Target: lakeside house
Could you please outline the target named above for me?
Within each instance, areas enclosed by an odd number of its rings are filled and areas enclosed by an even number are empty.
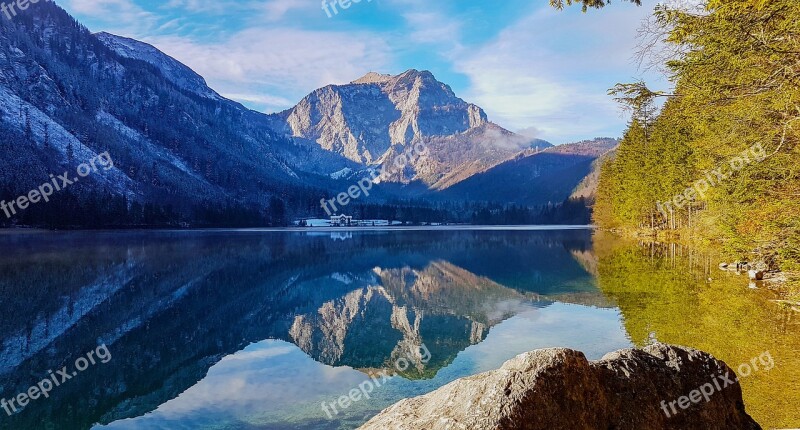
[[[330,216],[330,225],[338,227],[345,226],[349,226],[353,225],[353,217],[342,214],[343,215]]]

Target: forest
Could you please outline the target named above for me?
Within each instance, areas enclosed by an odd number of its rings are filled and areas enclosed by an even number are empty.
[[[717,244],[728,254],[764,260],[773,267],[796,268],[800,265],[800,174],[797,145],[800,134],[800,3],[793,0],[710,0],[700,6],[659,6],[641,31],[641,51],[636,54],[645,67],[657,67],[669,76],[673,89],[650,89],[645,82],[619,83],[609,92],[631,112],[631,121],[614,158],[602,166],[594,220],[601,227],[625,232]],[[754,147],[764,151],[748,163],[739,163],[736,158]],[[700,193],[691,191],[701,179],[720,177]],[[603,7],[603,2],[585,0],[584,7]],[[726,167],[724,176],[713,174]]]

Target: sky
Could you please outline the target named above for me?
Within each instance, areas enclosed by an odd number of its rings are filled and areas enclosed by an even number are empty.
[[[549,7],[547,0],[362,0],[344,9],[333,0],[326,0],[327,13],[321,0],[60,0],[56,2],[94,32],[105,31],[147,42],[195,70],[219,93],[260,112],[271,113],[290,108],[312,91],[329,84],[346,84],[371,71],[398,74],[410,69],[430,70],[438,80],[450,85],[458,96],[485,109],[490,120],[510,130],[558,144],[599,137],[620,137],[629,118],[606,93],[616,83],[645,79],[655,89],[666,89],[667,82],[655,72],[642,70],[632,56],[638,44],[637,31],[642,20],[651,14],[654,3],[638,8],[626,2],[614,2],[603,10],[581,13],[579,6],[557,11]]]

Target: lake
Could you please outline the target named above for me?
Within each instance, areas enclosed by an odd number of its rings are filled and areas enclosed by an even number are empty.
[[[797,313],[775,301],[780,295],[762,286],[749,287],[747,278],[718,270],[716,258],[678,246],[634,243],[578,226],[574,228],[454,228],[379,230],[265,230],[121,232],[0,232],[0,396],[9,400],[48,379],[61,383],[9,416],[0,409],[0,429],[353,429],[401,398],[424,394],[458,378],[498,368],[506,360],[532,349],[558,346],[578,349],[594,360],[613,350],[660,341],[704,349],[734,367],[769,352],[776,366],[741,378],[748,412],[766,428],[800,427],[800,326]],[[357,391],[357,401],[337,402]],[[61,369],[80,370],[56,377]]]

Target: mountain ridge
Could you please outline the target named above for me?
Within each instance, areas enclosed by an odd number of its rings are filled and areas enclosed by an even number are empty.
[[[456,199],[509,202],[520,205],[546,205],[559,203],[569,198],[593,197],[590,184],[585,185],[588,191],[584,193],[575,192],[591,174],[599,169],[600,159],[618,145],[618,140],[611,138],[597,138],[579,142],[551,147],[542,151],[531,149],[523,151],[487,170],[473,176],[445,191],[446,196]]]
[[[202,76],[150,44],[102,32],[93,34],[53,2],[43,2],[20,19],[0,22],[0,143],[11,155],[0,160],[0,198],[9,201],[37,187],[48,175],[76,169],[77,164],[108,151],[115,166],[60,194],[46,205],[39,205],[0,223],[5,226],[94,227],[173,225],[212,226],[286,225],[291,216],[320,215],[319,200],[332,197],[384,166],[383,175],[377,178],[368,205],[386,207],[389,203],[430,209],[445,202],[486,201],[492,193],[450,193],[451,189],[508,162],[550,143],[513,133],[490,121],[483,109],[458,97],[448,85],[438,81],[430,71],[411,69],[395,76],[370,72],[346,85],[328,85],[310,93],[291,109],[270,115],[254,111],[213,91]],[[400,168],[393,168],[396,160],[414,147],[427,149]]]
[[[195,72],[189,67],[151,45],[134,39],[116,35],[106,32],[99,32],[93,34],[110,49],[121,56],[147,62],[160,70],[166,78],[180,88],[211,99],[222,100],[222,96],[208,86],[205,78]]]

